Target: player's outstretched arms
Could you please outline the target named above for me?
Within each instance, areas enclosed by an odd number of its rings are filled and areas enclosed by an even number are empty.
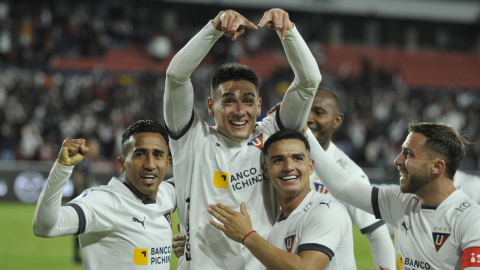
[[[283,127],[297,130],[301,130],[308,117],[315,94],[322,78],[318,65],[310,50],[295,26],[290,20],[288,13],[281,9],[275,8],[266,12],[260,22],[258,27],[265,27],[276,31],[282,41],[283,46],[289,63],[296,77],[285,94],[279,113],[279,118]]]
[[[228,207],[218,203],[215,205],[210,205],[208,211],[212,215],[224,224],[213,221],[209,221],[213,226],[222,231],[230,238],[235,241],[244,244],[259,261],[269,269],[277,270],[298,269],[306,270],[313,269],[324,269],[326,265],[330,262],[330,258],[323,252],[311,250],[302,251],[298,254],[293,254],[277,248],[264,239],[252,229],[251,220],[244,203],[240,205],[241,212],[239,213]]]
[[[64,141],[57,160],[50,173],[45,186],[42,191],[39,198],[32,226],[35,235],[41,237],[54,237],[74,234],[78,232],[79,224],[79,220],[78,215],[72,207],[61,207],[61,200],[64,188],[72,172],[74,166],[84,159],[89,150],[84,139],[68,139]]]
[[[164,101],[164,114],[165,122],[169,130],[172,135],[178,135],[182,133],[187,126],[192,115],[194,98],[194,92],[192,84],[190,80],[191,73],[195,70],[215,43],[222,35],[224,30],[226,35],[235,39],[239,36],[244,33],[246,27],[253,29],[258,28],[253,24],[235,11],[230,10],[225,12],[219,12],[215,18],[206,25],[174,56],[167,69],[166,74]]]
[[[172,238],[172,245],[173,251],[176,257],[179,258],[183,256],[186,243],[186,238],[185,234],[179,233]],[[180,233],[180,223],[177,223],[177,228]]]
[[[322,181],[333,197],[346,203],[356,207],[370,214],[374,214],[371,200],[373,187],[367,184],[355,180],[327,154],[318,142],[312,132],[308,129],[305,133],[306,136],[310,145],[310,153],[311,159],[315,160],[314,166],[314,170],[317,175]]]

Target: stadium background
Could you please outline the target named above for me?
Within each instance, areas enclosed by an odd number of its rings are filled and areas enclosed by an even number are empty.
[[[33,236],[31,226],[36,200],[63,139],[83,137],[89,142],[91,153],[86,161],[78,165],[64,193],[66,202],[86,187],[106,183],[112,175],[120,175],[114,162],[118,155],[120,135],[129,124],[139,119],[149,118],[163,123],[163,107],[164,75],[170,59],[193,35],[221,10],[233,8],[257,24],[265,10],[276,6],[287,10],[318,61],[323,77],[321,85],[337,92],[344,104],[345,121],[335,134],[333,141],[364,169],[373,184],[396,184],[398,174],[393,162],[406,135],[406,125],[413,120],[446,123],[467,134],[472,143],[460,170],[479,176],[480,162],[480,41],[480,1],[416,0],[275,0],[117,1],[103,0],[78,2],[69,0],[33,1],[0,1],[0,269],[82,269],[73,263],[73,237],[42,239]],[[222,37],[192,76],[195,91],[195,111],[213,124],[207,113],[205,103],[209,93],[209,79],[213,70],[223,63],[235,61],[251,66],[260,76],[264,113],[279,101],[293,78],[276,33],[261,28],[257,31],[249,31],[235,43]],[[356,230],[356,258],[359,269],[373,266],[368,245]]]

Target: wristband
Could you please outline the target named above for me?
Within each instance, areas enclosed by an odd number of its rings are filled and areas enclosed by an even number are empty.
[[[242,244],[244,245],[244,240],[251,234],[256,232],[257,231],[253,230],[252,231],[246,234],[242,240]]]

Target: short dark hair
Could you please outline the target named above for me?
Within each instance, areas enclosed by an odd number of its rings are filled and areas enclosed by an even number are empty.
[[[423,135],[427,138],[424,148],[428,151],[430,155],[434,153],[441,155],[445,158],[445,162],[446,166],[445,173],[448,178],[453,180],[453,178],[458,168],[462,162],[466,152],[467,145],[471,143],[466,138],[458,133],[455,129],[445,124],[424,122],[416,123],[414,122],[409,124],[408,132],[413,133],[419,133]]]
[[[300,132],[296,130],[288,129],[282,129],[269,137],[264,144],[262,151],[265,157],[268,156],[268,152],[271,145],[276,142],[278,141],[290,139],[297,140],[303,142],[308,153],[310,152],[310,146],[308,141],[306,137]]]
[[[135,136],[139,133],[158,133],[162,135],[168,147],[169,141],[168,134],[166,130],[163,126],[152,120],[139,120],[128,127],[124,132],[122,136],[122,142],[121,140],[122,148],[122,154],[124,157],[127,153],[127,147],[125,144],[126,141],[130,139],[131,136]],[[170,156],[170,150],[169,153]]]
[[[326,93],[330,94],[330,95],[334,102],[337,110],[338,115],[339,114],[343,114],[342,103],[341,103],[339,98],[337,94],[332,91],[328,89],[323,87],[319,87],[317,91],[317,93],[324,92],[328,92]]]
[[[259,84],[258,81],[258,77],[254,71],[250,68],[244,65],[236,63],[228,63],[223,65],[218,69],[214,73],[211,78],[211,98],[215,101],[215,94],[217,90],[219,85],[225,82],[230,81],[238,81],[243,80],[251,83],[255,86],[258,97]]]

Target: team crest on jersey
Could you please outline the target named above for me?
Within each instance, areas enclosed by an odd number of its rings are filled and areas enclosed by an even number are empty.
[[[172,228],[172,223],[171,212],[167,212],[169,213],[164,214],[164,216],[167,220],[168,221],[171,228]]]
[[[432,231],[433,240],[437,253],[439,250],[447,240],[451,234],[452,229],[451,228],[443,227],[435,227],[433,233]]]
[[[320,193],[325,194],[329,193],[328,192],[328,189],[322,184],[318,183],[314,183],[315,187],[315,190]]]
[[[263,133],[253,139],[250,142],[249,141],[247,145],[255,146],[256,147],[261,150],[262,150],[263,146]]]
[[[285,238],[285,245],[288,252],[291,253],[293,246],[295,240],[296,234],[292,235],[291,235]]]

